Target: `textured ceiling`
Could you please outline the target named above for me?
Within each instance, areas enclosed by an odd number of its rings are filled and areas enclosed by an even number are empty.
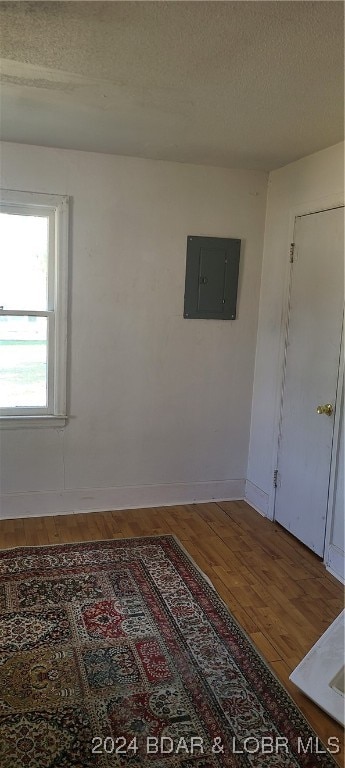
[[[4,140],[44,145],[232,167],[271,169],[343,140],[343,2],[297,1],[256,2],[4,2],[0,2],[1,96],[1,133]]]

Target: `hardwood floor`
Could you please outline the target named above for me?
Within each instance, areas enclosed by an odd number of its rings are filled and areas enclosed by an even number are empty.
[[[263,518],[244,502],[239,501],[190,505],[110,512],[9,520],[0,521],[0,548],[162,534],[175,534],[202,570],[209,576],[218,592],[278,677],[283,683],[318,735],[325,742],[331,736],[338,738],[342,746],[339,755],[334,755],[339,765],[343,765],[343,733],[341,727],[305,697],[288,679],[292,670],[344,607],[343,588],[325,569],[319,559],[280,527]]]

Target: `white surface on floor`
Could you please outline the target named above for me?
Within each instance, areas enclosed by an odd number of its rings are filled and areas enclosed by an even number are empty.
[[[334,684],[341,676],[344,663],[344,647],[345,611],[343,611],[321,637],[292,673],[289,679],[320,707],[341,724],[344,725],[344,696],[339,688]]]

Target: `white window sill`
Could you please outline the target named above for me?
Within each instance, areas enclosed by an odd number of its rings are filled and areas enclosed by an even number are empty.
[[[65,426],[68,417],[59,415],[55,416],[54,415],[40,416],[34,415],[36,416],[0,416],[0,429],[18,429],[27,428],[54,427],[56,428]]]

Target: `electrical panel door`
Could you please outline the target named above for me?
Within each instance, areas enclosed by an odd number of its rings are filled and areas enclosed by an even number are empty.
[[[195,236],[188,236],[187,243],[186,276],[185,284],[184,313],[184,318],[223,319],[236,319],[237,294],[240,252],[241,241],[239,239]]]

